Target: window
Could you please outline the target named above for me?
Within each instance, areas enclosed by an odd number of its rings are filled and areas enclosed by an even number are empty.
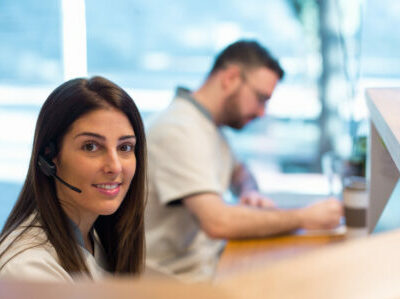
[[[0,194],[0,226],[2,225],[17,197],[28,166],[35,123],[40,106],[52,88],[63,80],[62,65],[60,3],[56,1],[41,1],[25,0],[21,1],[3,0],[0,4],[0,52]]]
[[[322,1],[270,0],[161,1],[127,0],[41,0],[2,0],[0,6],[0,120],[0,226],[15,200],[25,176],[29,161],[34,127],[40,106],[51,91],[65,79],[80,75],[101,75],[107,77],[128,90],[137,103],[146,121],[154,113],[168,105],[178,84],[194,89],[201,84],[210,68],[215,54],[229,43],[239,38],[255,38],[268,47],[280,60],[286,72],[285,79],[277,89],[267,110],[268,116],[249,125],[239,134],[231,130],[226,131],[237,153],[250,164],[280,172],[315,171],[311,166],[317,164],[321,137],[319,119],[323,108],[319,101],[321,64],[322,60],[318,51],[316,5]],[[392,84],[400,79],[400,61],[397,54],[400,47],[400,36],[390,33],[399,26],[400,3],[394,0],[366,1],[361,15],[361,56],[354,57],[361,63],[360,94],[364,86]],[[340,60],[342,56],[337,38],[338,27],[332,26],[327,37],[335,42],[331,55]],[[331,63],[330,68],[335,78],[344,74],[340,63]],[[323,0],[330,5],[340,3],[349,9],[358,1]],[[327,20],[338,18],[338,10],[328,9]],[[299,3],[304,4],[309,14],[299,14]],[[338,91],[343,85],[333,84]],[[337,94],[331,93],[330,97],[335,98]]]

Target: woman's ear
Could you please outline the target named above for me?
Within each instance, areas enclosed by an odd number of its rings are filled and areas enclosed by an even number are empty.
[[[54,142],[50,142],[48,146],[46,147],[44,152],[45,156],[48,161],[52,161],[53,163],[57,165],[57,151],[56,146]]]
[[[56,155],[51,161],[57,166],[58,166],[58,159]]]

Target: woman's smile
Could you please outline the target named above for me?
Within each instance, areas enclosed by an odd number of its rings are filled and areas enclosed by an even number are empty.
[[[93,186],[101,193],[112,197],[118,195],[118,194],[120,191],[120,187],[122,183],[102,183],[100,184],[95,184],[91,185]]]

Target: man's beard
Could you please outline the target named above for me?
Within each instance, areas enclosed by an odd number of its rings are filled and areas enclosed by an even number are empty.
[[[225,118],[224,125],[228,126],[236,130],[240,130],[252,120],[257,117],[256,116],[252,116],[244,117],[240,114],[240,111],[237,99],[238,94],[234,94],[229,97],[225,103],[226,103],[224,109],[225,114]]]

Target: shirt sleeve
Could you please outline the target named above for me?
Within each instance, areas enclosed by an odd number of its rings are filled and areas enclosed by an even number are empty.
[[[194,194],[208,192],[222,194],[224,191],[217,177],[218,155],[215,151],[214,146],[210,141],[207,135],[193,129],[192,125],[182,126],[170,126],[167,128],[158,128],[158,132],[149,138],[149,164],[150,178],[155,187],[159,199],[163,204]]]

